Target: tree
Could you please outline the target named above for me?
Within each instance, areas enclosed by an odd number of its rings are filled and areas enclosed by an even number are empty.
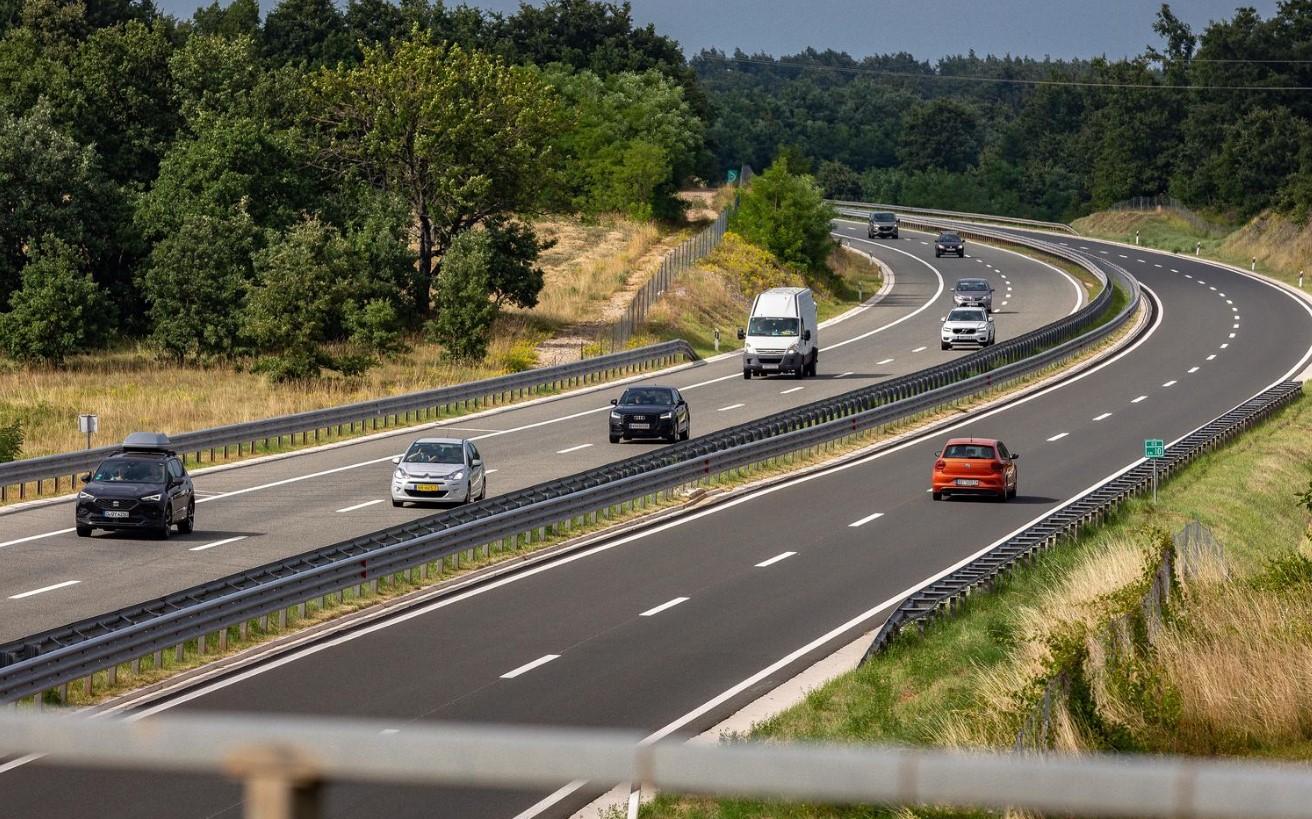
[[[54,236],[48,234],[36,242],[31,252],[31,260],[22,270],[22,286],[10,296],[10,312],[0,314],[0,344],[12,358],[61,365],[68,355],[102,343],[107,327],[113,324],[106,320],[104,295],[88,273],[81,272],[76,249]]]
[[[431,45],[418,35],[396,45],[392,54],[380,46],[366,49],[362,65],[318,72],[312,83],[309,116],[318,133],[318,156],[323,165],[345,175],[356,174],[404,197],[413,214],[419,261],[411,282],[411,299],[419,315],[429,315],[434,259],[443,256],[455,235],[500,214],[532,208],[555,160],[549,141],[560,120],[559,106],[553,91],[532,72],[457,46]]]
[[[256,228],[247,214],[239,211],[225,218],[202,213],[185,214],[179,225],[153,247],[145,273],[143,290],[150,309],[152,343],[178,360],[191,356],[230,355],[238,348],[244,295],[253,277],[252,260],[256,237]]]
[[[248,34],[219,35],[197,33],[189,37],[184,45],[169,57],[169,69],[179,110],[183,118],[194,131],[201,116],[208,114],[256,116],[256,105],[253,97],[260,83],[262,72],[258,59],[258,48],[255,38]]]
[[[334,65],[351,56],[352,46],[342,14],[331,0],[281,0],[265,17],[263,36],[265,56],[275,64],[299,63],[313,67]]]
[[[538,296],[544,285],[544,271],[535,264],[542,251],[554,246],[555,240],[540,241],[531,225],[499,216],[489,219],[485,224],[489,257],[487,284],[488,293],[497,309],[508,303],[523,308],[531,308],[537,304]]]
[[[1312,128],[1284,107],[1269,109],[1254,109],[1227,130],[1219,154],[1209,168],[1220,203],[1236,209],[1244,216],[1252,216],[1272,203],[1276,193],[1299,168],[1299,150],[1312,139]]]
[[[978,163],[982,142],[978,117],[971,106],[949,99],[938,99],[912,109],[903,120],[903,128],[898,150],[898,157],[903,167],[913,170],[939,168],[953,172],[961,172]]]
[[[763,173],[754,177],[750,186],[741,196],[739,208],[732,218],[730,227],[750,242],[771,251],[780,261],[806,271],[817,273],[826,270],[826,261],[833,247],[829,232],[834,213],[823,201],[822,193],[810,176],[791,174],[784,165],[775,162]]]
[[[497,306],[490,297],[490,274],[493,263],[492,243],[486,231],[466,230],[454,239],[448,251],[436,284],[436,293],[444,308],[428,325],[430,335],[442,344],[450,356],[459,360],[480,360],[486,353],[492,326],[497,314]]]
[[[859,175],[849,166],[843,163],[825,160],[820,163],[816,179],[817,183],[827,197],[842,200],[853,200],[861,195],[861,181]]]
[[[233,0],[224,7],[219,0],[213,0],[209,6],[199,7],[193,15],[193,24],[195,33],[203,35],[218,35],[226,37],[258,36],[260,28],[260,12],[258,0]]]

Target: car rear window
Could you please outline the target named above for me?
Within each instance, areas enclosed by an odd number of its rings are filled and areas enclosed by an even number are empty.
[[[163,461],[150,461],[127,459],[110,459],[103,462],[97,469],[92,478],[93,481],[102,482],[164,483],[165,467]]]
[[[993,446],[978,444],[953,444],[946,447],[943,454],[943,458],[962,459],[993,459],[995,455]]]

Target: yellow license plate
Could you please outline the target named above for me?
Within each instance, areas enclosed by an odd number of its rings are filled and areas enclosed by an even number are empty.
[[[435,492],[441,489],[440,485],[432,484],[416,484],[415,490],[421,492]]]

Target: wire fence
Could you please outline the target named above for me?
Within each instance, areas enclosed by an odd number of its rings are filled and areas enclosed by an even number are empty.
[[[1181,200],[1166,194],[1159,194],[1154,196],[1133,197],[1111,205],[1108,209],[1115,211],[1144,211],[1167,212],[1183,220],[1196,230],[1207,235],[1220,235],[1228,232],[1226,228],[1204,218],[1186,206]]]

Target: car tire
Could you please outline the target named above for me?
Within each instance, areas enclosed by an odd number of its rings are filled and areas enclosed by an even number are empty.
[[[620,436],[614,435],[609,435],[608,437],[610,444],[618,444],[620,441]]]
[[[1009,497],[1013,499],[1018,496],[1018,480],[1011,488],[1009,491]]]
[[[805,378],[808,365],[804,362],[802,365],[793,371],[793,377],[796,381]]]
[[[938,491],[932,491],[931,496],[933,501],[941,501],[944,497],[942,492]]]
[[[818,368],[818,353],[813,356],[806,369],[806,374],[810,377],[816,377]]]
[[[959,258],[964,258],[964,249],[963,249],[957,253]]]
[[[391,503],[394,508],[400,508],[404,506],[404,501],[392,500]]]
[[[900,234],[896,231],[895,230],[891,237],[894,239],[898,239]]]
[[[195,516],[194,502],[189,503],[187,516],[183,521],[179,523],[177,527],[180,534],[191,534],[194,530],[194,514]]]
[[[691,427],[690,419],[689,419],[683,431],[679,436],[680,440],[686,441],[690,439]]]
[[[173,514],[171,504],[164,509],[164,521],[163,526],[156,530],[157,536],[161,539],[168,539],[171,535],[173,526],[172,522]]]
[[[936,258],[940,258],[942,254],[940,252],[936,251],[935,256]]]
[[[941,342],[941,349],[946,351],[951,349],[951,343]]]
[[[90,537],[92,534],[92,527],[79,525],[76,528],[76,533],[78,537]]]
[[[744,380],[751,380],[752,376],[751,370],[747,369],[743,369],[743,376]]]

